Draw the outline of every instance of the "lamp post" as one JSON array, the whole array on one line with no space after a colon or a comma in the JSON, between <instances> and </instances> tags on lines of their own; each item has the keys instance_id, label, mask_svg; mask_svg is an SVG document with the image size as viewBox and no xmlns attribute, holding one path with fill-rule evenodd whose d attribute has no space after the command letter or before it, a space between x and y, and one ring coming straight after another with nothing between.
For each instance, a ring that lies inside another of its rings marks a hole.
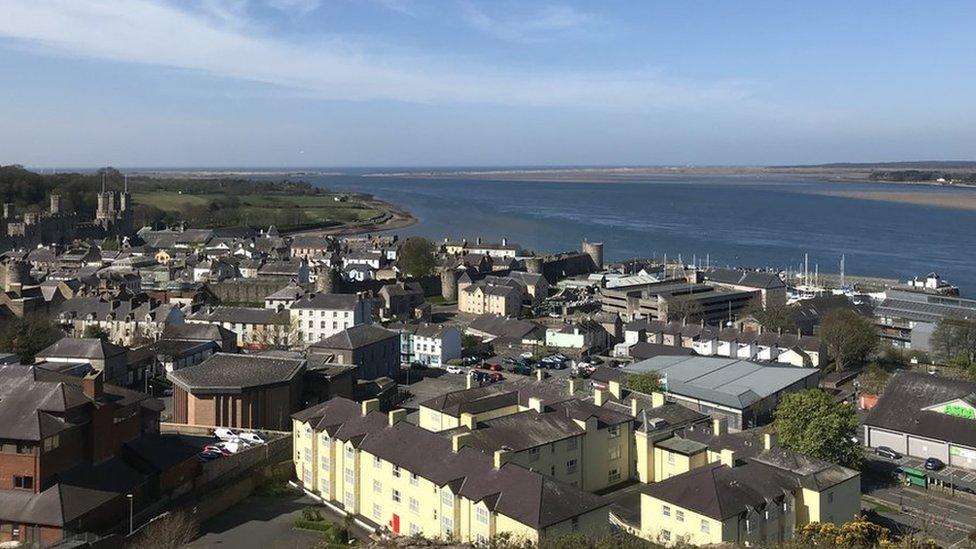
<instances>
[{"instance_id":1,"label":"lamp post","mask_svg":"<svg viewBox=\"0 0 976 549\"><path fill-rule=\"evenodd\" d=\"M130 493L125 495L128 500L129 506L129 535L133 534L133 494Z\"/></svg>"}]
</instances>

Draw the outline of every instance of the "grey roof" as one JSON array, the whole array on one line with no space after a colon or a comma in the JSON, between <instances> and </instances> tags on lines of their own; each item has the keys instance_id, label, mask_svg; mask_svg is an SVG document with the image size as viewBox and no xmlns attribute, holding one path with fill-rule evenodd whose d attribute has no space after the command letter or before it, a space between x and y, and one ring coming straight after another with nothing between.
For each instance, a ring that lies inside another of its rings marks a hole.
<instances>
[{"instance_id":1,"label":"grey roof","mask_svg":"<svg viewBox=\"0 0 976 549\"><path fill-rule=\"evenodd\" d=\"M630 373L656 371L666 379L668 392L679 395L715 403L738 409L743 409L756 402L785 389L812 376L819 376L819 369L766 365L743 360L711 357L657 356L625 367L621 370Z\"/></svg>"},{"instance_id":2,"label":"grey roof","mask_svg":"<svg viewBox=\"0 0 976 549\"><path fill-rule=\"evenodd\" d=\"M748 271L728 269L710 269L703 272L705 279L719 283L757 288L761 289L784 288L785 284L778 274L758 271Z\"/></svg>"},{"instance_id":3,"label":"grey roof","mask_svg":"<svg viewBox=\"0 0 976 549\"><path fill-rule=\"evenodd\" d=\"M443 431L442 435L449 437L458 432L470 432L470 437L466 444L489 453L499 449L506 448L516 452L540 446L583 434L585 430L564 413L549 410L539 414L534 409L480 422L473 431L463 427L457 430Z\"/></svg>"},{"instance_id":4,"label":"grey roof","mask_svg":"<svg viewBox=\"0 0 976 549\"><path fill-rule=\"evenodd\" d=\"M162 335L162 339L196 341L211 341L220 342L226 338L236 339L236 335L232 332L216 324L204 323L185 323L181 324L169 324L165 326Z\"/></svg>"},{"instance_id":5,"label":"grey roof","mask_svg":"<svg viewBox=\"0 0 976 549\"><path fill-rule=\"evenodd\" d=\"M48 347L37 353L37 357L49 358L53 357L62 358L97 359L103 360L126 353L126 349L99 338L86 338L64 337Z\"/></svg>"},{"instance_id":6,"label":"grey roof","mask_svg":"<svg viewBox=\"0 0 976 549\"><path fill-rule=\"evenodd\" d=\"M296 309L314 309L337 310L354 310L361 298L355 294L317 293L312 293L299 300L292 304L291 308Z\"/></svg>"},{"instance_id":7,"label":"grey roof","mask_svg":"<svg viewBox=\"0 0 976 549\"><path fill-rule=\"evenodd\" d=\"M675 506L718 520L724 520L738 515L750 509L761 509L771 502L781 501L784 495L796 490L796 482L785 474L781 474L768 468L750 464L732 468L718 463L713 463L644 487L643 492Z\"/></svg>"},{"instance_id":8,"label":"grey roof","mask_svg":"<svg viewBox=\"0 0 976 549\"><path fill-rule=\"evenodd\" d=\"M696 441L675 436L657 443L656 442L655 446L663 448L669 451L685 455L692 455L706 451L708 447L704 444Z\"/></svg>"},{"instance_id":9,"label":"grey roof","mask_svg":"<svg viewBox=\"0 0 976 549\"><path fill-rule=\"evenodd\" d=\"M393 338L399 338L399 332L394 331L370 324L362 324L351 327L312 344L312 349L334 349L351 350L370 345Z\"/></svg>"},{"instance_id":10,"label":"grey roof","mask_svg":"<svg viewBox=\"0 0 976 549\"><path fill-rule=\"evenodd\" d=\"M475 319L469 324L468 329L474 331L484 333L499 338L524 339L530 336L540 337L545 333L545 328L539 324L530 321L518 319L513 319L492 315L481 315Z\"/></svg>"},{"instance_id":11,"label":"grey roof","mask_svg":"<svg viewBox=\"0 0 976 549\"><path fill-rule=\"evenodd\" d=\"M795 477L802 487L817 491L822 491L841 483L859 476L859 472L839 465L820 460L804 454L780 447L775 447L761 452L747 461L768 466L779 470L788 472Z\"/></svg>"},{"instance_id":12,"label":"grey roof","mask_svg":"<svg viewBox=\"0 0 976 549\"><path fill-rule=\"evenodd\" d=\"M290 325L290 313L286 310L281 311L260 307L238 307L218 306L211 311L201 310L187 317L187 321L193 322L254 324L267 325L273 324Z\"/></svg>"},{"instance_id":13,"label":"grey roof","mask_svg":"<svg viewBox=\"0 0 976 549\"><path fill-rule=\"evenodd\" d=\"M640 341L629 347L629 353L631 357L637 360L644 360L654 357L663 355L672 356L689 356L695 354L693 350L689 348L650 343L645 341Z\"/></svg>"},{"instance_id":14,"label":"grey roof","mask_svg":"<svg viewBox=\"0 0 976 549\"><path fill-rule=\"evenodd\" d=\"M865 425L916 435L976 448L976 427L973 420L923 409L958 399L973 399L976 392L976 382L952 379L918 373L899 371L889 379L882 397L866 418Z\"/></svg>"},{"instance_id":15,"label":"grey roof","mask_svg":"<svg viewBox=\"0 0 976 549\"><path fill-rule=\"evenodd\" d=\"M887 290L886 297L875 310L875 316L882 317L902 318L913 321L935 323L947 316L954 316L976 318L976 300L904 291Z\"/></svg>"},{"instance_id":16,"label":"grey roof","mask_svg":"<svg viewBox=\"0 0 976 549\"><path fill-rule=\"evenodd\" d=\"M291 283L286 286L270 294L265 297L266 300L285 300L287 299L296 300L304 296L305 291L302 287L295 283Z\"/></svg>"},{"instance_id":17,"label":"grey roof","mask_svg":"<svg viewBox=\"0 0 976 549\"><path fill-rule=\"evenodd\" d=\"M295 359L223 353L218 353L199 364L168 373L169 379L189 392L200 393L235 392L250 388L289 382L305 368L305 360Z\"/></svg>"}]
</instances>

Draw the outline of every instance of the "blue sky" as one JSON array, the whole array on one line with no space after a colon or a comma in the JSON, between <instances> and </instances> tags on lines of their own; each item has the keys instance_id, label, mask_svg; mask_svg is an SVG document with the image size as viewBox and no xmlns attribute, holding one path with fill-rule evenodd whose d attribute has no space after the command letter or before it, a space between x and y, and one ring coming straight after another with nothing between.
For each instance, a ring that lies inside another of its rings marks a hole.
<instances>
[{"instance_id":1,"label":"blue sky","mask_svg":"<svg viewBox=\"0 0 976 549\"><path fill-rule=\"evenodd\" d=\"M976 41L972 40L976 11L974 2L841 2L609 0L582 2L435 0L0 0L0 162L50 167L137 166L417 166L766 164L929 159L973 159L976 148Z\"/></svg>"}]
</instances>

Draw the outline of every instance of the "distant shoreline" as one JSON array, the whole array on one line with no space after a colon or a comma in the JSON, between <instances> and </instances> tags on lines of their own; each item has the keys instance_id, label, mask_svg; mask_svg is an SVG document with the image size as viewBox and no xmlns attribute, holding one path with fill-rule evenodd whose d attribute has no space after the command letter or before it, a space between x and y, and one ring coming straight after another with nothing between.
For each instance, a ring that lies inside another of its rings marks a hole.
<instances>
[{"instance_id":1,"label":"distant shoreline","mask_svg":"<svg viewBox=\"0 0 976 549\"><path fill-rule=\"evenodd\" d=\"M418 219L401 206L377 199L368 194L352 193L352 197L384 212L382 219L359 222L349 222L336 226L325 226L317 228L306 228L290 231L281 231L291 236L300 235L323 236L329 235L334 236L346 236L402 229L418 223Z\"/></svg>"}]
</instances>

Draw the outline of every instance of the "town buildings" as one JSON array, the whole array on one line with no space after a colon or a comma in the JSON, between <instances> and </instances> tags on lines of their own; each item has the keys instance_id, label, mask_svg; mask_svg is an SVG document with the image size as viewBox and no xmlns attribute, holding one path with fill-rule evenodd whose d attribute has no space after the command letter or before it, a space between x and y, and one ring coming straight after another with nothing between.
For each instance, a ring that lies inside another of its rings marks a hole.
<instances>
[{"instance_id":1,"label":"town buildings","mask_svg":"<svg viewBox=\"0 0 976 549\"><path fill-rule=\"evenodd\" d=\"M462 350L461 337L456 327L450 326L429 324L425 323L416 327L411 334L410 340L412 360L431 367L445 367L450 360L461 358Z\"/></svg>"},{"instance_id":2,"label":"town buildings","mask_svg":"<svg viewBox=\"0 0 976 549\"><path fill-rule=\"evenodd\" d=\"M370 380L380 377L398 378L400 363L400 333L370 324L360 324L343 330L333 335L314 343L308 347L308 353L312 355L332 357L324 361L357 366L357 379Z\"/></svg>"},{"instance_id":3,"label":"town buildings","mask_svg":"<svg viewBox=\"0 0 976 549\"><path fill-rule=\"evenodd\" d=\"M373 322L371 301L361 294L310 293L292 304L289 310L291 320L296 326L298 341L307 346L352 327Z\"/></svg>"},{"instance_id":4,"label":"town buildings","mask_svg":"<svg viewBox=\"0 0 976 549\"><path fill-rule=\"evenodd\" d=\"M882 342L901 348L928 352L932 350L930 340L931 336L940 320L947 317L976 318L976 300L915 291L887 290L884 299L874 312L876 325L879 331Z\"/></svg>"}]
</instances>

